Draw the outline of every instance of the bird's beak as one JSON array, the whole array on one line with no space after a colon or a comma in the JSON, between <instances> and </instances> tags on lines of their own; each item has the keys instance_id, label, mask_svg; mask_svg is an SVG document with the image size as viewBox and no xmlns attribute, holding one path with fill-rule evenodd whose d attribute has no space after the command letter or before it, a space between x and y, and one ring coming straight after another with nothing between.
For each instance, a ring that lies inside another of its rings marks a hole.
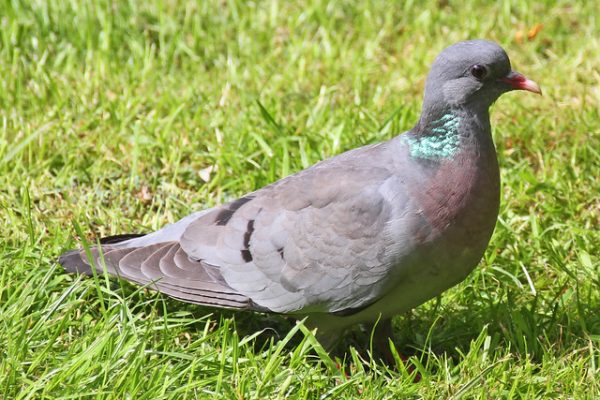
<instances>
[{"instance_id":1,"label":"bird's beak","mask_svg":"<svg viewBox=\"0 0 600 400\"><path fill-rule=\"evenodd\" d=\"M499 79L503 82L507 83L512 89L517 90L524 90L539 94L542 94L541 90L538 84L534 81L530 80L523 75L515 71L511 71L506 77Z\"/></svg>"}]
</instances>

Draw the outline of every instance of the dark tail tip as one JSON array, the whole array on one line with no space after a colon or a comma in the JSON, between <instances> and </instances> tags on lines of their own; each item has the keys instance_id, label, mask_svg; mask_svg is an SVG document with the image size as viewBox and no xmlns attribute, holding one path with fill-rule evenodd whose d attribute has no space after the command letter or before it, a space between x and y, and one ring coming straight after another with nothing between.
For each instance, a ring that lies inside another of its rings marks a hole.
<instances>
[{"instance_id":1,"label":"dark tail tip","mask_svg":"<svg viewBox=\"0 0 600 400\"><path fill-rule=\"evenodd\" d=\"M144 234L119 234L121 235L116 235L104 237L100 239L100 244L104 245L109 244L114 244L122 242L127 240L142 237L146 235Z\"/></svg>"},{"instance_id":2,"label":"dark tail tip","mask_svg":"<svg viewBox=\"0 0 600 400\"><path fill-rule=\"evenodd\" d=\"M90 265L84 262L80 254L80 250L72 250L62 254L59 258L58 261L63 267L67 272L72 273L83 274L92 276L92 271Z\"/></svg>"}]
</instances>

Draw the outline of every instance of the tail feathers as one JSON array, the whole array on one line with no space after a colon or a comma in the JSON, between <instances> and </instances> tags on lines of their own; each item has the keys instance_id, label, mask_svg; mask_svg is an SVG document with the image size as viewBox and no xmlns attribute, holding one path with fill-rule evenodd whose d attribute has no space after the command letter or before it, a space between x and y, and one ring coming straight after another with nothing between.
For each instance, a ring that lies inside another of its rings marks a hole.
<instances>
[{"instance_id":1,"label":"tail feathers","mask_svg":"<svg viewBox=\"0 0 600 400\"><path fill-rule=\"evenodd\" d=\"M154 243L146 246L130 247L133 243L122 244L114 243L91 247L88 252L82 249L68 251L60 256L59 262L67 272L89 275L93 275L94 264L98 275L106 273L137 284L146 285L151 289L156 290L182 301L209 306L236 309L253 309L259 311L268 310L254 303L245 295L236 291L228 285L218 271L218 267L209 265L189 258L181 248L177 241ZM128 236L122 240L129 240Z\"/></svg>"},{"instance_id":2,"label":"tail feathers","mask_svg":"<svg viewBox=\"0 0 600 400\"><path fill-rule=\"evenodd\" d=\"M172 224L166 226L155 232L147 234L126 234L111 236L99 239L105 256L106 256L109 250L113 250L125 248L132 248L145 247L156 244L169 242L178 241L188 225L210 211L211 209L193 213ZM71 250L61 255L58 261L68 272L92 275L92 270L86 255L81 250ZM93 258L97 261L98 255L96 249L96 254L93 254ZM93 252L96 247L92 247ZM113 273L109 269L108 273ZM97 266L100 263L96 262Z\"/></svg>"},{"instance_id":3,"label":"tail feathers","mask_svg":"<svg viewBox=\"0 0 600 400\"><path fill-rule=\"evenodd\" d=\"M64 253L59 257L58 261L67 272L87 275L92 276L93 274L91 265L84 250L80 249L75 249ZM107 247L103 247L103 251L107 253L110 249L110 245L120 243L129 240L145 236L145 234L122 234L102 238L99 240L100 244ZM91 252L93 260L98 264L99 252L97 247L91 247Z\"/></svg>"}]
</instances>

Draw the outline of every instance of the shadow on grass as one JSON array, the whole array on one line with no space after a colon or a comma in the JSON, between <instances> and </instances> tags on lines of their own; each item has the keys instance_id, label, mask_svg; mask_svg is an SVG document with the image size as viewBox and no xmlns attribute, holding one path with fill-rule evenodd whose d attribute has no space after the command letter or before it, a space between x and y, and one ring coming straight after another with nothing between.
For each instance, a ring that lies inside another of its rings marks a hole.
<instances>
[{"instance_id":1,"label":"shadow on grass","mask_svg":"<svg viewBox=\"0 0 600 400\"><path fill-rule=\"evenodd\" d=\"M469 304L452 304L442 305L440 300L431 302L404 315L396 317L393 322L393 341L399 354L406 358L414 356L420 359L423 365L428 365L427 358L444 355L458 362L469 352L475 340L483 333L489 337L487 347L493 351L499 350L538 361L548 352L571 347L591 335L598 335L600 331L600 316L597 312L600 306L597 296L592 296L582 301L573 301L562 304L555 302L554 307L548 313L548 303L553 298L515 296L508 292L484 301L480 298ZM186 331L205 331L208 317L214 332L228 319L239 338L255 335L251 342L254 352L262 351L285 337L295 323L295 319L281 315L213 308L181 302L162 294L138 287L125 281L117 281L113 279L109 282L112 290L124 298L131 312L162 315L176 313L187 313L194 321L186 325ZM379 333L366 326L358 326L345 333L331 355L343 359L350 359L350 348L354 347L366 361L370 358L369 353L372 348L371 338ZM303 334L296 334L284 347L291 352L303 341ZM373 348L375 360L385 359L378 348Z\"/></svg>"}]
</instances>

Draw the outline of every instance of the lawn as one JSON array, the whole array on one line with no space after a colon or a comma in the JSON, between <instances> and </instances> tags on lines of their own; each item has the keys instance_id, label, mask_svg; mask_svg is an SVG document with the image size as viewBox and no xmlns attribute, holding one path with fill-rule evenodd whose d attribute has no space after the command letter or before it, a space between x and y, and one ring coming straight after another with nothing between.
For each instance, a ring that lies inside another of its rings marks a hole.
<instances>
[{"instance_id":1,"label":"lawn","mask_svg":"<svg viewBox=\"0 0 600 400\"><path fill-rule=\"evenodd\" d=\"M598 9L594 2L546 1L429 1L419 2L299 1L85 1L5 0L0 7L0 399L104 398L121 399L237 398L380 399L415 398L600 398L600 38ZM227 201L353 147L385 140L411 128L418 118L425 76L437 52L456 41L477 37L495 40L506 49L516 69L542 85L544 97L523 92L506 94L492 108L492 124L503 179L501 211L494 235L480 266L460 285L394 321L397 348L408 360L387 366L368 357L368 333L356 333L346 339L346 357L339 370L305 327L267 315L225 312L184 304L129 284L67 275L55 262L60 253L78 245L81 233L90 241L107 234L152 231L191 212Z\"/></svg>"}]
</instances>

